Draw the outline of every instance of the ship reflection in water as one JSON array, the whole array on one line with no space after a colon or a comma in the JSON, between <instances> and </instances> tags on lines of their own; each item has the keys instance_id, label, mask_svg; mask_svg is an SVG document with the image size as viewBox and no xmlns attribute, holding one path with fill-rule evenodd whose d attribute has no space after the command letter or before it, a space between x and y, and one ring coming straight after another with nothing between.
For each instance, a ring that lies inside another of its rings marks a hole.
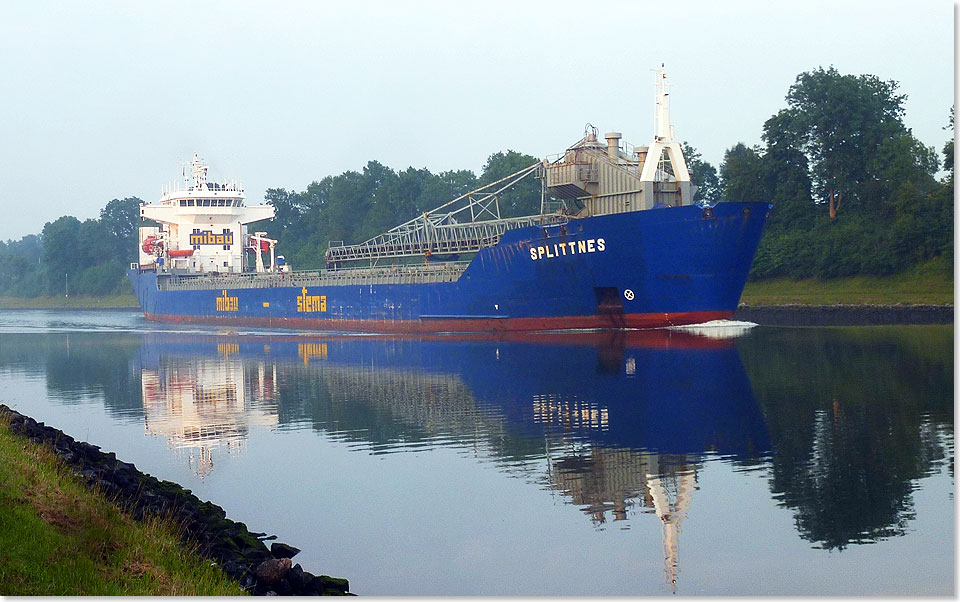
<instances>
[{"instance_id":1,"label":"ship reflection in water","mask_svg":"<svg viewBox=\"0 0 960 602\"><path fill-rule=\"evenodd\" d=\"M503 469L558 492L584 512L598 529L615 522L626 526L635 513L656 515L661 522L667 586L676 587L681 524L689 511L703 461L711 456L748 464L757 463L771 451L767 429L730 333L657 330L613 333L547 334L492 337L454 336L412 339L357 337L247 336L243 337L152 335L145 339L140 352L146 431L167 437L202 477L215 467L215 453L239 451L252 427L312 428L371 453L418 451L447 445L474 450Z\"/></svg>"},{"instance_id":2,"label":"ship reflection in water","mask_svg":"<svg viewBox=\"0 0 960 602\"><path fill-rule=\"evenodd\" d=\"M145 429L148 434L165 436L177 451L184 454L195 472L203 478L214 467L214 450L219 449L229 453L242 450L251 426L274 426L279 422L275 399L276 365L261 361L253 368L231 355L238 349L235 343L216 344L217 356L187 355L174 351L166 355L161 344L145 345L141 350L141 382Z\"/></svg>"}]
</instances>

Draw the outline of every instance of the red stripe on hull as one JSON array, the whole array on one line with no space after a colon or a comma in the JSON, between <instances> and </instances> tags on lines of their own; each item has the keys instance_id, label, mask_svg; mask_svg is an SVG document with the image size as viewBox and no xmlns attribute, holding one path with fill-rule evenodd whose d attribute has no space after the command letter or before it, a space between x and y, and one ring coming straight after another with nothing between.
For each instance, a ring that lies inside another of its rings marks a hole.
<instances>
[{"instance_id":1,"label":"red stripe on hull","mask_svg":"<svg viewBox=\"0 0 960 602\"><path fill-rule=\"evenodd\" d=\"M730 319L734 311L701 311L697 312L652 313L635 314L553 317L488 319L435 319L400 321L300 318L213 316L168 315L144 313L147 320L162 322L241 325L257 327L377 333L507 332L582 329L654 328L694 324L723 319Z\"/></svg>"}]
</instances>

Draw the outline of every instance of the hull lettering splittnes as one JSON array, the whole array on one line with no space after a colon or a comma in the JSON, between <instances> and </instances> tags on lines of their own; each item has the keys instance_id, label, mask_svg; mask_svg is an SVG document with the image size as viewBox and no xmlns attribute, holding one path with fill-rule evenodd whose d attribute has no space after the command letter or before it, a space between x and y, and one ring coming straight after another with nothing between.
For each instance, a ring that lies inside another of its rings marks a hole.
<instances>
[{"instance_id":1,"label":"hull lettering splittnes","mask_svg":"<svg viewBox=\"0 0 960 602\"><path fill-rule=\"evenodd\" d=\"M549 259L563 256L589 253L602 252L606 250L605 241L602 237L597 239L593 239L555 243L551 245L531 247L530 252L531 259L535 261L546 258Z\"/></svg>"},{"instance_id":2,"label":"hull lettering splittnes","mask_svg":"<svg viewBox=\"0 0 960 602\"><path fill-rule=\"evenodd\" d=\"M455 199L365 242L350 245L332 244L326 253L326 269L293 271L265 232L247 233L246 224L274 217L270 205L245 206L240 183L217 184L206 181L206 167L194 157L192 187L166 190L158 203L141 205L141 217L156 221L160 226L140 228L139 259L128 272L145 316L150 320L319 330L403 333L446 332L498 332L577 329L627 329L689 324L731 317L736 308L771 206L762 202L726 202L707 207L697 203L679 144L671 138L663 72L657 71L658 110L654 141L646 148L619 144L620 133L607 133L605 146L592 126L559 159L545 160ZM538 215L502 218L498 203L499 195L530 175L541 179L543 201Z\"/></svg>"}]
</instances>

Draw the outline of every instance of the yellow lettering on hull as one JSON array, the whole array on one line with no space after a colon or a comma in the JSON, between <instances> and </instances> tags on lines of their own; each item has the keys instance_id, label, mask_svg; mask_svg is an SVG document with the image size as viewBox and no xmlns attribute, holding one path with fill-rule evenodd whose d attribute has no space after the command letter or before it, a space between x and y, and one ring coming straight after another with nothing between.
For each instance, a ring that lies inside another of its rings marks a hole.
<instances>
[{"instance_id":1,"label":"yellow lettering on hull","mask_svg":"<svg viewBox=\"0 0 960 602\"><path fill-rule=\"evenodd\" d=\"M326 312L326 295L308 295L307 289L304 287L301 295L297 297L297 312L302 313L307 313Z\"/></svg>"},{"instance_id":2,"label":"yellow lettering on hull","mask_svg":"<svg viewBox=\"0 0 960 602\"><path fill-rule=\"evenodd\" d=\"M234 296L228 296L226 290L222 290L222 296L216 297L216 311L229 312L234 312L238 311L238 297Z\"/></svg>"}]
</instances>

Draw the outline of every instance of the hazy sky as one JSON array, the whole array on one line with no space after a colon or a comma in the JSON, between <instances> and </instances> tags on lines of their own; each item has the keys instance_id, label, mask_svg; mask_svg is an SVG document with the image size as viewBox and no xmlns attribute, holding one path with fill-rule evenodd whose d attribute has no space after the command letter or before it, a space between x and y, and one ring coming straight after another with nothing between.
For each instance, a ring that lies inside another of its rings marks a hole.
<instances>
[{"instance_id":1,"label":"hazy sky","mask_svg":"<svg viewBox=\"0 0 960 602\"><path fill-rule=\"evenodd\" d=\"M196 152L211 166L211 179L242 179L250 205L260 201L266 188L304 189L310 182L377 160L391 168L471 169L479 174L489 154L509 148L541 157L559 152L580 138L588 121L604 131L621 131L626 142L645 145L653 135L653 69L664 62L672 85L671 114L678 138L698 147L704 159L719 167L724 151L739 141L759 144L763 121L785 106L785 93L800 72L833 65L842 73L868 73L898 81L906 102L906 123L925 144L941 149L951 133L943 130L954 95L954 5L952 0L776 2L772 1L564 2L171 2L52 2L32 0L0 0L0 240L41 232L44 223L65 214L91 219L111 199L132 196L155 202L163 184L179 178L182 164Z\"/></svg>"}]
</instances>

